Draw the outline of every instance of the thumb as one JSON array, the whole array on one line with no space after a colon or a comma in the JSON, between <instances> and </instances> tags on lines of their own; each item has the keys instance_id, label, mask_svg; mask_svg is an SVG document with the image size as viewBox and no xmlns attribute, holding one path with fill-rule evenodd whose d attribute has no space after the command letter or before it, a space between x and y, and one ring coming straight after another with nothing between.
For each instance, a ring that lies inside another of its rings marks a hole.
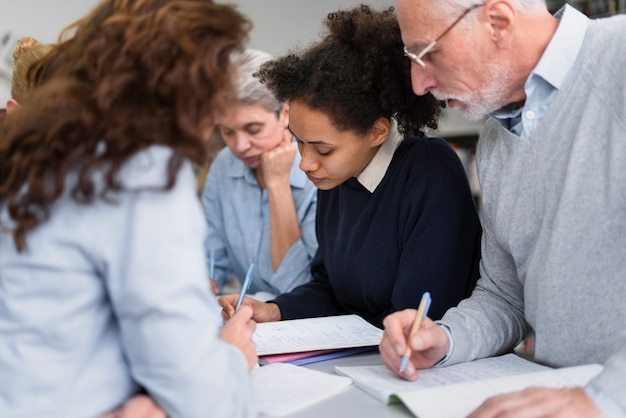
<instances>
[{"instance_id":1,"label":"thumb","mask_svg":"<svg viewBox=\"0 0 626 418\"><path fill-rule=\"evenodd\" d=\"M235 312L234 316L232 318L235 322L239 322L243 324L247 322L247 321L251 319L254 312L252 308L250 306L242 304Z\"/></svg>"}]
</instances>

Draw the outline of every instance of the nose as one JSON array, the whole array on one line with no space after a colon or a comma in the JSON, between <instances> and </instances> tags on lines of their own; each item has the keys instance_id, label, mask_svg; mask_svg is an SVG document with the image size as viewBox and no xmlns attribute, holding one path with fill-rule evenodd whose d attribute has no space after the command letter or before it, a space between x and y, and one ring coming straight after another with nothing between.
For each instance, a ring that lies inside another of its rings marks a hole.
<instances>
[{"instance_id":1,"label":"nose","mask_svg":"<svg viewBox=\"0 0 626 418\"><path fill-rule=\"evenodd\" d=\"M236 151L242 153L246 151L250 148L251 148L251 142L248 138L246 134L239 132L238 132L236 136L236 140L235 147Z\"/></svg>"},{"instance_id":2,"label":"nose","mask_svg":"<svg viewBox=\"0 0 626 418\"><path fill-rule=\"evenodd\" d=\"M300 169L305 172L313 172L319 168L319 164L311 151L308 151L306 147L302 147L301 152L301 160L299 166Z\"/></svg>"},{"instance_id":3,"label":"nose","mask_svg":"<svg viewBox=\"0 0 626 418\"><path fill-rule=\"evenodd\" d=\"M437 82L433 74L429 71L428 67L424 69L412 62L411 69L411 76L412 88L415 94L419 96L425 95L432 89L437 86Z\"/></svg>"}]
</instances>

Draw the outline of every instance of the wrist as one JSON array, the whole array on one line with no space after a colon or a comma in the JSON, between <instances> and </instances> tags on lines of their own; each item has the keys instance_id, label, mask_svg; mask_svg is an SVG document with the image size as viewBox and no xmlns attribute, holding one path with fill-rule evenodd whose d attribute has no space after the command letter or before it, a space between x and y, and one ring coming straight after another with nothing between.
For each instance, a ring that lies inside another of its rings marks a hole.
<instances>
[{"instance_id":1,"label":"wrist","mask_svg":"<svg viewBox=\"0 0 626 418\"><path fill-rule=\"evenodd\" d=\"M266 303L270 308L269 322L281 321L282 319L282 314L280 310L280 308L277 303L271 302L266 302Z\"/></svg>"}]
</instances>

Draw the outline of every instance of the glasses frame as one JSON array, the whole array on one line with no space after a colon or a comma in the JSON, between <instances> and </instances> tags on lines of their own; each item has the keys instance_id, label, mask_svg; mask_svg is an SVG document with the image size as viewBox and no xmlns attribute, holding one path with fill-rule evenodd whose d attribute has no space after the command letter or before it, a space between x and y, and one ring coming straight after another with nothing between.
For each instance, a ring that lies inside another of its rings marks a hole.
<instances>
[{"instance_id":1,"label":"glasses frame","mask_svg":"<svg viewBox=\"0 0 626 418\"><path fill-rule=\"evenodd\" d=\"M477 4L465 9L463 13L434 40L416 54L408 50L406 46L403 47L404 55L410 59L414 63L420 66L424 71L426 68L426 63L423 62L423 57L432 50L437 43L451 30L471 11L484 5L484 4Z\"/></svg>"}]
</instances>

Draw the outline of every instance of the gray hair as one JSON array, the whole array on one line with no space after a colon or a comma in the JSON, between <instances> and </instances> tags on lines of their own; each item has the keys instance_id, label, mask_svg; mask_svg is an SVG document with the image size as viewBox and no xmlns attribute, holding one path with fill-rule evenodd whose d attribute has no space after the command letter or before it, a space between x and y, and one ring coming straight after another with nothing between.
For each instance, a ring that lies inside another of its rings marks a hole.
<instances>
[{"instance_id":1,"label":"gray hair","mask_svg":"<svg viewBox=\"0 0 626 418\"><path fill-rule=\"evenodd\" d=\"M279 102L271 91L254 75L260 68L262 64L273 59L271 55L262 51L251 49L247 49L240 52L234 52L231 56L231 62L238 73L235 78L237 101L246 104L258 104L270 111L275 112L279 112L283 104Z\"/></svg>"},{"instance_id":2,"label":"gray hair","mask_svg":"<svg viewBox=\"0 0 626 418\"><path fill-rule=\"evenodd\" d=\"M460 13L460 10L464 10L473 6L484 4L486 0L432 0L431 2L437 5L441 10L447 14ZM528 12L545 11L547 7L545 0L512 0L513 4L519 9Z\"/></svg>"}]
</instances>

